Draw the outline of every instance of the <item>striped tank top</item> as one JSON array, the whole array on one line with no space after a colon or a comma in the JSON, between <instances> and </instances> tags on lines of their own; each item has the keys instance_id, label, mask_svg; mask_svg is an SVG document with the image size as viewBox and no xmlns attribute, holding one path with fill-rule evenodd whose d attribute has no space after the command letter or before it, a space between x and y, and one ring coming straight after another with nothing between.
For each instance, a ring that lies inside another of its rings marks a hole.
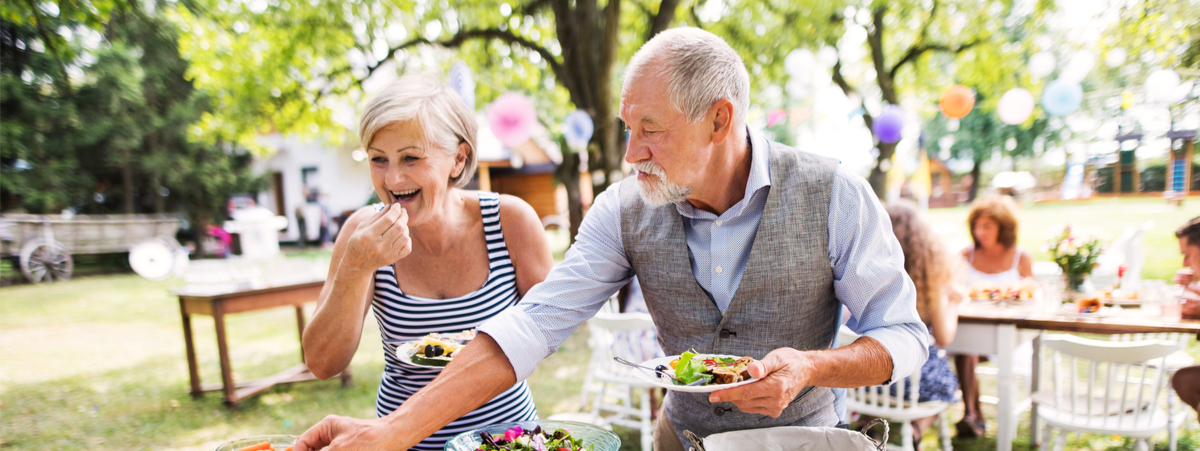
<instances>
[{"instance_id":1,"label":"striped tank top","mask_svg":"<svg viewBox=\"0 0 1200 451\"><path fill-rule=\"evenodd\" d=\"M479 197L489 261L489 275L481 289L466 295L448 299L430 299L407 295L401 292L392 264L379 268L374 275L374 295L372 306L383 340L385 367L377 397L377 416L382 417L391 413L410 397L433 380L441 371L402 363L395 355L396 345L403 341L417 340L430 333L453 333L473 328L518 302L519 297L514 270L501 229L498 194L480 192ZM411 449L425 451L442 451L446 441L463 432L497 423L537 420L537 413L527 383L522 381L475 410L454 421Z\"/></svg>"}]
</instances>

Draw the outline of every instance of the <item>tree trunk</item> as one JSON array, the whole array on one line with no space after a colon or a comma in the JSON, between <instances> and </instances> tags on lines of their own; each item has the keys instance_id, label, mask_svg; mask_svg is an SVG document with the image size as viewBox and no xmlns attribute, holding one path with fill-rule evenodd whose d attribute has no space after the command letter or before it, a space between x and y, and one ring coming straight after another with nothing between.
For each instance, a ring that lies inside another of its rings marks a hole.
<instances>
[{"instance_id":1,"label":"tree trunk","mask_svg":"<svg viewBox=\"0 0 1200 451\"><path fill-rule=\"evenodd\" d=\"M564 186L567 194L568 207L570 244L573 245L583 217L581 197L579 168L581 164L580 154L568 148L565 140L560 140L560 147L564 149L562 162L557 170L557 177Z\"/></svg>"},{"instance_id":2,"label":"tree trunk","mask_svg":"<svg viewBox=\"0 0 1200 451\"><path fill-rule=\"evenodd\" d=\"M123 188L124 192L124 211L127 215L135 213L134 200L133 173L133 165L132 150L127 147L122 149L123 159L121 170Z\"/></svg>"},{"instance_id":3,"label":"tree trunk","mask_svg":"<svg viewBox=\"0 0 1200 451\"><path fill-rule=\"evenodd\" d=\"M880 202L886 201L887 197L887 172L883 170L882 166L885 161L890 162L895 150L896 143L885 144L887 143L878 143L879 154L876 164L872 168L868 178L868 181Z\"/></svg>"},{"instance_id":4,"label":"tree trunk","mask_svg":"<svg viewBox=\"0 0 1200 451\"><path fill-rule=\"evenodd\" d=\"M970 187L968 193L968 203L974 202L977 197L979 182L981 175L981 169L982 161L978 158L974 159L974 164L970 174L972 178Z\"/></svg>"}]
</instances>

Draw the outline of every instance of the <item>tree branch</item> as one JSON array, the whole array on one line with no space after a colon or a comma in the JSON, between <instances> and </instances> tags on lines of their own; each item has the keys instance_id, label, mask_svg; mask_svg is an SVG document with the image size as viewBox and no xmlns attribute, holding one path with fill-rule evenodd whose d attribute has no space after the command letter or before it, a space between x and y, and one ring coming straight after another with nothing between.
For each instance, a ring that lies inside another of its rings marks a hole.
<instances>
[{"instance_id":1,"label":"tree branch","mask_svg":"<svg viewBox=\"0 0 1200 451\"><path fill-rule=\"evenodd\" d=\"M532 15L542 8L548 5L549 0L534 0L522 6L519 10L519 14L523 16L528 15Z\"/></svg>"},{"instance_id":2,"label":"tree branch","mask_svg":"<svg viewBox=\"0 0 1200 451\"><path fill-rule=\"evenodd\" d=\"M689 14L693 22L695 22L691 25L695 27L703 30L703 24L697 13L695 5L694 4L689 7Z\"/></svg>"},{"instance_id":3,"label":"tree branch","mask_svg":"<svg viewBox=\"0 0 1200 451\"><path fill-rule=\"evenodd\" d=\"M363 79L367 78L384 63L393 57L398 51L421 44L436 45L449 48L456 48L473 39L498 39L510 44L517 44L539 54L548 64L556 77L561 78L565 76L564 70L561 64L551 52L537 43L509 31L494 28L486 29L461 30L449 39L440 41L434 41L424 38L416 38L389 49L387 55L368 68L368 73Z\"/></svg>"},{"instance_id":4,"label":"tree branch","mask_svg":"<svg viewBox=\"0 0 1200 451\"><path fill-rule=\"evenodd\" d=\"M908 50L903 58L896 63L889 71L889 76L894 79L899 70L902 66L915 60L925 53L932 51L941 51L959 54L982 42L982 39L977 38L976 40L954 47L943 44L933 44L915 45Z\"/></svg>"},{"instance_id":5,"label":"tree branch","mask_svg":"<svg viewBox=\"0 0 1200 451\"><path fill-rule=\"evenodd\" d=\"M669 28L674 21L676 13L680 0L661 0L659 7L658 12L652 16L651 27L647 37L647 41L659 33Z\"/></svg>"},{"instance_id":6,"label":"tree branch","mask_svg":"<svg viewBox=\"0 0 1200 451\"><path fill-rule=\"evenodd\" d=\"M885 68L883 42L884 26L884 16L886 12L886 6L881 4L872 11L872 26L868 33L867 39L871 52L871 57L876 74L876 78L883 98L890 104L897 104L898 100L895 91L892 74Z\"/></svg>"},{"instance_id":7,"label":"tree branch","mask_svg":"<svg viewBox=\"0 0 1200 451\"><path fill-rule=\"evenodd\" d=\"M39 35L55 61L59 70L61 78L56 78L55 83L59 89L61 94L65 96L71 95L72 91L68 74L61 54L58 50L54 38L44 25L44 17L38 12L38 7L33 0L25 0L33 17Z\"/></svg>"},{"instance_id":8,"label":"tree branch","mask_svg":"<svg viewBox=\"0 0 1200 451\"><path fill-rule=\"evenodd\" d=\"M841 61L840 60L832 67L832 80L842 89L844 94L848 96L856 91L846 80L841 72ZM873 117L866 110L865 105L861 100L859 106L863 111L864 124L870 129L873 127Z\"/></svg>"}]
</instances>

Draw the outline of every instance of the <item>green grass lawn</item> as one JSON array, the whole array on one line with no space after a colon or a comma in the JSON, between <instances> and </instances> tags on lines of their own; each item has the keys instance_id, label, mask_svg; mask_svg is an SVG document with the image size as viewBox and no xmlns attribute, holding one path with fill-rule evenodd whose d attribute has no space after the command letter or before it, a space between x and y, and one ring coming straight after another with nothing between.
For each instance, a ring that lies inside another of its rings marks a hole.
<instances>
[{"instance_id":1,"label":"green grass lawn","mask_svg":"<svg viewBox=\"0 0 1200 451\"><path fill-rule=\"evenodd\" d=\"M336 381L310 382L278 387L265 394L245 401L240 411L226 410L216 392L194 400L187 393L187 374L178 303L167 291L182 284L182 280L149 281L132 274L107 274L80 277L60 284L0 286L0 448L16 450L165 450L210 450L230 438L272 433L298 434L328 414L374 417L374 399L383 362L376 323L369 319L353 364L355 384L345 389ZM1184 211L1163 208L1157 200L1137 199L1034 205L1023 210L1022 244L1035 249L1051 226L1066 216L1081 224L1118 232L1125 226L1152 219L1159 223L1147 238L1147 277L1167 277L1180 263L1171 233L1177 225L1198 212L1199 199L1192 199ZM240 378L262 377L300 361L293 312L284 308L230 316L228 323L233 368ZM579 391L588 356L585 329L580 329L536 371L529 381L541 416L580 410ZM209 383L220 379L211 318L199 317L193 320L202 379ZM1093 435L1073 439L1071 449L1133 449L1119 439ZM983 440L954 440L959 450L995 449L993 429ZM934 220L962 223L966 209L932 211ZM637 449L636 433L618 429L627 450ZM1027 449L1027 414L1019 430L1017 449ZM556 255L561 257L566 235L554 235ZM984 394L995 393L994 378L983 377ZM926 450L937 446L932 431L925 437ZM1196 437L1189 437L1180 449L1196 449ZM293 256L320 257L320 252L308 251ZM1200 345L1192 344L1190 354L1200 357ZM955 421L962 415L960 406L950 412ZM984 406L994 425L994 407Z\"/></svg>"}]
</instances>

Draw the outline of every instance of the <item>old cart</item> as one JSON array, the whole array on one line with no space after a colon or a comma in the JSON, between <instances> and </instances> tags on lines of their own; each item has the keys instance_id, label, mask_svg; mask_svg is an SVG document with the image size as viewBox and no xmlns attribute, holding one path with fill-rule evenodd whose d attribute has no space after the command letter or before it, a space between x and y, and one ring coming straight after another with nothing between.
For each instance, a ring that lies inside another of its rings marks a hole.
<instances>
[{"instance_id":1,"label":"old cart","mask_svg":"<svg viewBox=\"0 0 1200 451\"><path fill-rule=\"evenodd\" d=\"M177 247L175 236L183 221L176 215L44 215L6 214L0 216L0 257L16 260L24 276L31 282L69 279L73 270L72 255L118 253L128 252L137 244L153 240L158 240Z\"/></svg>"}]
</instances>

